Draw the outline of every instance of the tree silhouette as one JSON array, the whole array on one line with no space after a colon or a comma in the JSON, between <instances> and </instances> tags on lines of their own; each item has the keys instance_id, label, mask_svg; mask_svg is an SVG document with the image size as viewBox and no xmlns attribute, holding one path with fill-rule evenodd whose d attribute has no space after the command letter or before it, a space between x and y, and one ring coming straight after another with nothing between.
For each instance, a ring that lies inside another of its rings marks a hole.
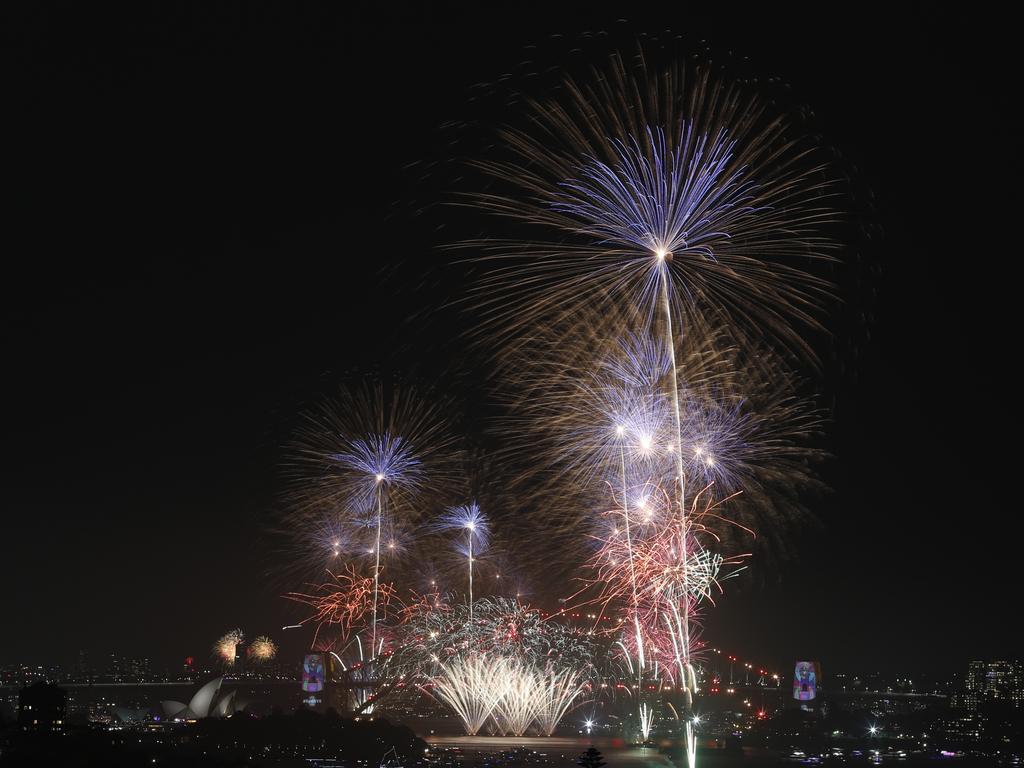
<instances>
[{"instance_id":1,"label":"tree silhouette","mask_svg":"<svg viewBox=\"0 0 1024 768\"><path fill-rule=\"evenodd\" d=\"M606 765L602 758L602 753L594 747L592 745L587 751L581 754L576 763L583 768L602 768Z\"/></svg>"}]
</instances>

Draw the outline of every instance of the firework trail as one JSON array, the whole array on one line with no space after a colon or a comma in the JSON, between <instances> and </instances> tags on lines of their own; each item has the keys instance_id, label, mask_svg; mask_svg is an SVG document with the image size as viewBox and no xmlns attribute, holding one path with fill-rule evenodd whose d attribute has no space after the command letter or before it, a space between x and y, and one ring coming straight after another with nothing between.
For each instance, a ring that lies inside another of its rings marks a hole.
<instances>
[{"instance_id":1,"label":"firework trail","mask_svg":"<svg viewBox=\"0 0 1024 768\"><path fill-rule=\"evenodd\" d=\"M439 527L443 530L457 530L465 536L464 543L457 544L457 550L466 558L468 569L468 595L467 604L469 608L468 624L473 625L473 584L474 556L479 554L487 547L489 534L489 525L478 504L473 501L468 504L450 508L441 519Z\"/></svg>"},{"instance_id":2,"label":"firework trail","mask_svg":"<svg viewBox=\"0 0 1024 768\"><path fill-rule=\"evenodd\" d=\"M491 715L501 735L523 736L538 716L541 703L539 694L540 688L538 677L529 668L519 664L509 663L507 659L499 661L505 668L499 678L500 695L495 702Z\"/></svg>"},{"instance_id":3,"label":"firework trail","mask_svg":"<svg viewBox=\"0 0 1024 768\"><path fill-rule=\"evenodd\" d=\"M540 733L549 734L591 681L601 674L596 663L607 656L607 649L593 632L544 615L539 610L509 598L479 598L472 607L462 601L440 602L428 599L409 606L402 626L406 638L394 662L408 677L421 676L431 682L430 692L445 703L462 719L466 733L475 734L488 723L499 733L521 735L534 725Z\"/></svg>"}]
</instances>

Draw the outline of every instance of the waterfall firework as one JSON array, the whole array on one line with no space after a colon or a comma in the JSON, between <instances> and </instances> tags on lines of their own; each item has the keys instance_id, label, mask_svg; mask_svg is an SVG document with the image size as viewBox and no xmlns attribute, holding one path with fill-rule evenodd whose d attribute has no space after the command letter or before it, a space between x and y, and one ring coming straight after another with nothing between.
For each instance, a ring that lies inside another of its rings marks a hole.
<instances>
[{"instance_id":1,"label":"waterfall firework","mask_svg":"<svg viewBox=\"0 0 1024 768\"><path fill-rule=\"evenodd\" d=\"M468 735L475 735L490 721L498 733L523 736L533 724L542 735L550 736L566 713L584 692L578 673L567 669L560 672L537 668L520 660L500 657L492 658L482 655L473 655L444 665L434 680L433 693L452 708L461 720Z\"/></svg>"}]
</instances>

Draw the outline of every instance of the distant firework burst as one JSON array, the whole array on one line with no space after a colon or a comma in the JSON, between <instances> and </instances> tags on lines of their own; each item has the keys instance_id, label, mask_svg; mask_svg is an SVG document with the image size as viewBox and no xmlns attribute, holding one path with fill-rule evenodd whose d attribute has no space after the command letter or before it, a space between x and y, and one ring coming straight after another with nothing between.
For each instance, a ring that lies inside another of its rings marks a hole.
<instances>
[{"instance_id":1,"label":"distant firework burst","mask_svg":"<svg viewBox=\"0 0 1024 768\"><path fill-rule=\"evenodd\" d=\"M236 659L237 647L244 642L245 637L244 632L240 629L233 629L225 634L214 643L213 650L214 655L223 666L230 666L234 664Z\"/></svg>"},{"instance_id":2,"label":"distant firework burst","mask_svg":"<svg viewBox=\"0 0 1024 768\"><path fill-rule=\"evenodd\" d=\"M258 663L267 663L274 660L277 655L277 646L271 638L265 635L257 637L249 643L247 651L250 659Z\"/></svg>"}]
</instances>

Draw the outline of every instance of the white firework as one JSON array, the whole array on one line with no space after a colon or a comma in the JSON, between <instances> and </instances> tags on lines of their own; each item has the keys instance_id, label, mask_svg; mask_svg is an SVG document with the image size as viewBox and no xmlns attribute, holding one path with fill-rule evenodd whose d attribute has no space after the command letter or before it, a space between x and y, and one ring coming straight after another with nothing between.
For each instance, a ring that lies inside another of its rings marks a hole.
<instances>
[{"instance_id":1,"label":"white firework","mask_svg":"<svg viewBox=\"0 0 1024 768\"><path fill-rule=\"evenodd\" d=\"M434 680L434 692L460 717L467 735L476 735L490 720L498 733L522 736L534 725L541 734L550 736L585 689L578 672L568 670L558 671L548 668L542 669L523 661L501 657L490 658L481 654L461 659L443 666Z\"/></svg>"}]
</instances>

